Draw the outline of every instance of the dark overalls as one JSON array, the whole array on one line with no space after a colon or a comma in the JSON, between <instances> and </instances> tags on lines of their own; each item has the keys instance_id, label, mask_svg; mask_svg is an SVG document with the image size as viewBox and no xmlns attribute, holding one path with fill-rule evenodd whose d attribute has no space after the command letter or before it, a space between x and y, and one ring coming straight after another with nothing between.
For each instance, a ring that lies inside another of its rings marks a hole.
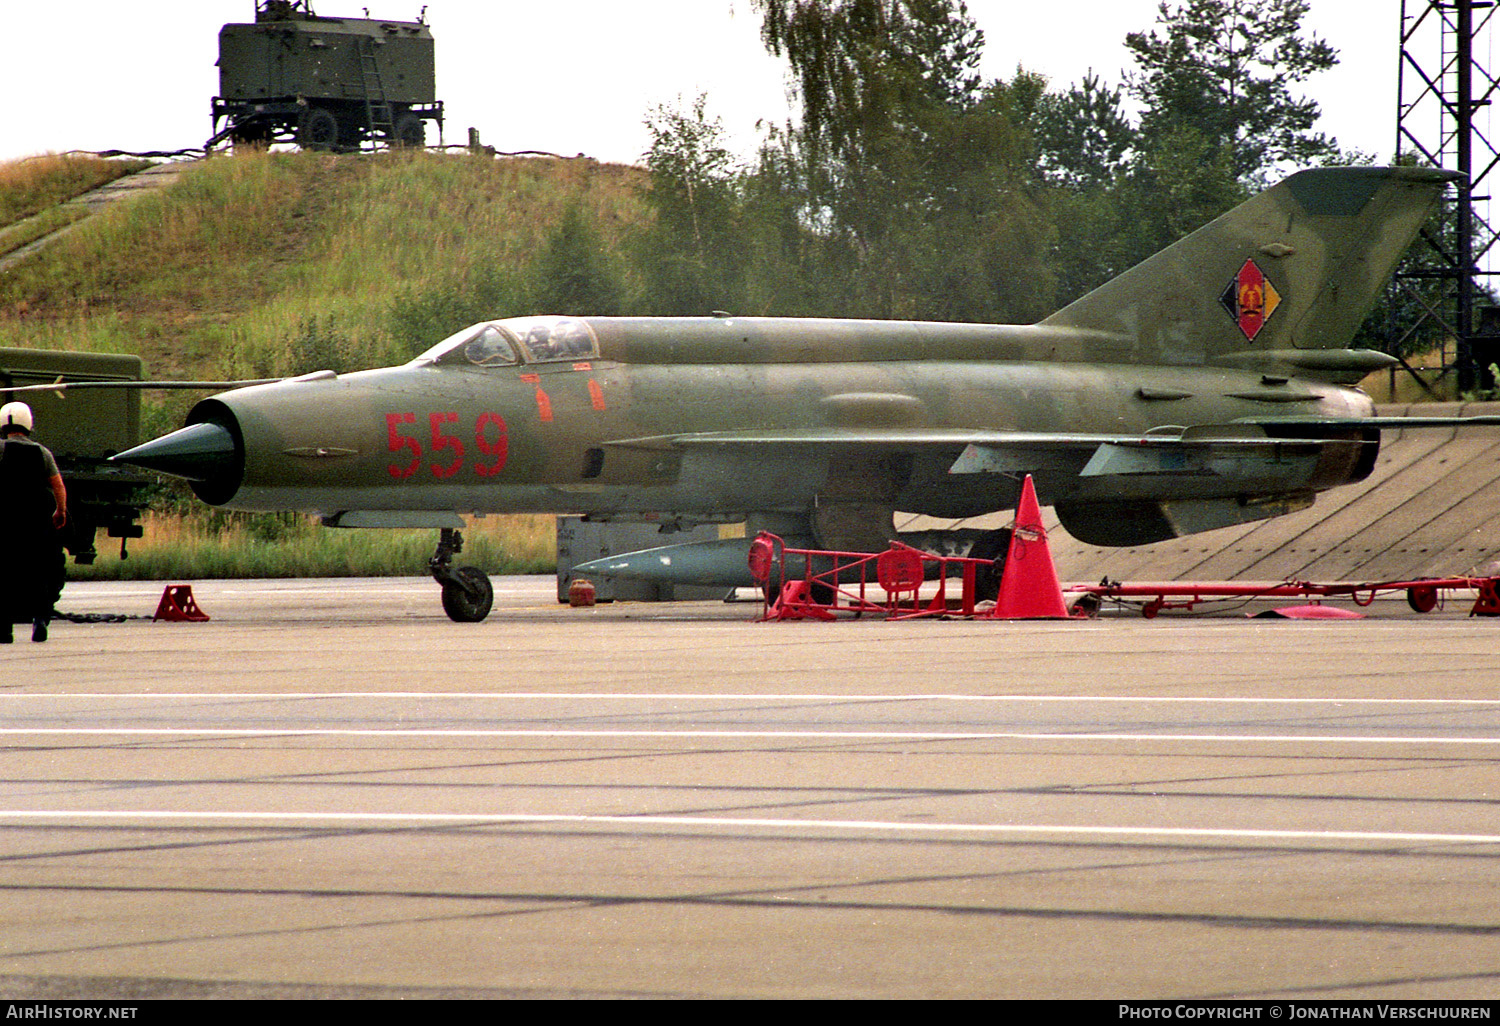
<instances>
[{"instance_id":1,"label":"dark overalls","mask_svg":"<svg viewBox=\"0 0 1500 1026\"><path fill-rule=\"evenodd\" d=\"M42 445L13 435L0 442L0 612L9 617L6 623L48 621L61 592L64 579L64 555L59 532L53 526L52 517L56 504L49 485L50 476Z\"/></svg>"}]
</instances>

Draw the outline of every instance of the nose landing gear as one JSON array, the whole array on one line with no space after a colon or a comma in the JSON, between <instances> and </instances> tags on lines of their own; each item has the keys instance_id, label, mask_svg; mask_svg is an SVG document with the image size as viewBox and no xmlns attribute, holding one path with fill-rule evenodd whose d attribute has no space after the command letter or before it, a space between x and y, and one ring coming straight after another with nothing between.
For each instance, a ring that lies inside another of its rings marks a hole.
<instances>
[{"instance_id":1,"label":"nose landing gear","mask_svg":"<svg viewBox=\"0 0 1500 1026\"><path fill-rule=\"evenodd\" d=\"M434 555L429 559L428 568L433 577L441 586L441 600L444 611L454 622L475 623L484 620L490 612L493 602L493 588L487 575L479 568L472 566L452 567L453 557L462 551L462 533L455 529L443 528Z\"/></svg>"}]
</instances>

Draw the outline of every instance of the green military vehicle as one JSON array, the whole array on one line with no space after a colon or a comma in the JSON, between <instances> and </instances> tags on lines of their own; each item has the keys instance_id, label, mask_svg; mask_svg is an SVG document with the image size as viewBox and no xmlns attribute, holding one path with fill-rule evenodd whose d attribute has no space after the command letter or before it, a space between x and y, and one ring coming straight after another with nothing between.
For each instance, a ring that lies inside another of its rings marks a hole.
<instances>
[{"instance_id":1,"label":"green military vehicle","mask_svg":"<svg viewBox=\"0 0 1500 1026\"><path fill-rule=\"evenodd\" d=\"M137 444L140 430L140 391L133 388L108 388L10 393L12 388L78 382L135 382L143 379L143 363L139 357L12 348L0 348L0 403L19 400L31 406L35 419L34 439L49 448L56 458L69 496L69 521L63 532L63 545L79 564L92 564L96 558L95 536L104 527L110 537L120 538L122 556L127 538L141 537L142 531L137 522L153 482L148 476L107 459Z\"/></svg>"},{"instance_id":2,"label":"green military vehicle","mask_svg":"<svg viewBox=\"0 0 1500 1026\"><path fill-rule=\"evenodd\" d=\"M306 149L343 151L367 146L425 146L427 121L435 121L441 134L444 105L435 98L434 39L425 21L412 22L317 16L309 0L259 0L254 23L224 24L219 39L220 94L211 101L214 133L205 146L208 150L226 140L254 144L293 142Z\"/></svg>"}]
</instances>

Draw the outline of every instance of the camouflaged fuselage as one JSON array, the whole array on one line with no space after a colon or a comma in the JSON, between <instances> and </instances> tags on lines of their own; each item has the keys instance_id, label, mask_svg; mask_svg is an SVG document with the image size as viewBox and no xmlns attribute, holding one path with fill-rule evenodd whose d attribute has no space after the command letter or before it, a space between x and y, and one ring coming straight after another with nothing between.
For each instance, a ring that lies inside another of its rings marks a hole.
<instances>
[{"instance_id":1,"label":"camouflaged fuselage","mask_svg":"<svg viewBox=\"0 0 1500 1026\"><path fill-rule=\"evenodd\" d=\"M698 520L741 520L749 511L810 509L852 455L887 465L889 499L898 509L949 517L971 516L1014 505L1017 482L1007 475L948 473L969 442L953 432L974 432L976 441L1004 433L1133 436L1166 426L1222 424L1269 413L1341 417L1369 415L1371 406L1364 394L1334 385L1225 368L1112 365L1025 359L1077 343L1067 329L730 319L589 320L601 340L598 358L488 367L427 362L318 380L285 382L238 391L210 400L232 413L245 444L244 479L222 501L236 508L334 513L348 509L476 512L667 513ZM1168 498L1236 496L1251 482L1190 476L1122 491L1122 482L1078 476L1089 454L1067 450L1031 460L1043 503L1144 494ZM1348 480L1354 460L1348 452L1299 487L1326 487ZM812 362L821 348L840 357Z\"/></svg>"},{"instance_id":2,"label":"camouflaged fuselage","mask_svg":"<svg viewBox=\"0 0 1500 1026\"><path fill-rule=\"evenodd\" d=\"M1426 168L1343 168L1300 172L1033 326L816 319L535 317L474 324L404 366L344 375L322 374L220 394L194 408L189 427L121 457L186 477L205 500L246 510L305 510L345 526L458 526L466 513L545 512L700 523L781 516L828 547L868 549L889 534L893 509L956 518L1012 507L1025 473L1075 536L1102 544L1134 544L1270 516L1307 505L1317 492L1369 474L1380 442L1369 399L1350 386L1392 358L1345 347L1452 175Z\"/></svg>"}]
</instances>

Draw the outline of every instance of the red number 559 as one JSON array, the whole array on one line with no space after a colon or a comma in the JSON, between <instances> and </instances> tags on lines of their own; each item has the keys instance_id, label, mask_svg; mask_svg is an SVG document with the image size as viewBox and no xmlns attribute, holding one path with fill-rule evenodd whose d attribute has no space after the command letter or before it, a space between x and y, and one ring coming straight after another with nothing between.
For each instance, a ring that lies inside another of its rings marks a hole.
<instances>
[{"instance_id":1,"label":"red number 559","mask_svg":"<svg viewBox=\"0 0 1500 1026\"><path fill-rule=\"evenodd\" d=\"M459 414L450 410L428 414L430 447L427 453L430 457L429 470L439 479L451 479L463 469L467 450L463 440L455 433L447 432L448 426L459 423ZM504 417L488 411L477 416L473 427L474 449L489 459L475 462L472 469L481 477L493 476L503 470L508 458L508 434ZM411 412L385 414L389 452L409 455L408 461L388 463L388 471L394 479L408 479L416 475L424 456L422 442L415 434L416 414ZM402 433L407 426L412 426L413 434Z\"/></svg>"}]
</instances>

